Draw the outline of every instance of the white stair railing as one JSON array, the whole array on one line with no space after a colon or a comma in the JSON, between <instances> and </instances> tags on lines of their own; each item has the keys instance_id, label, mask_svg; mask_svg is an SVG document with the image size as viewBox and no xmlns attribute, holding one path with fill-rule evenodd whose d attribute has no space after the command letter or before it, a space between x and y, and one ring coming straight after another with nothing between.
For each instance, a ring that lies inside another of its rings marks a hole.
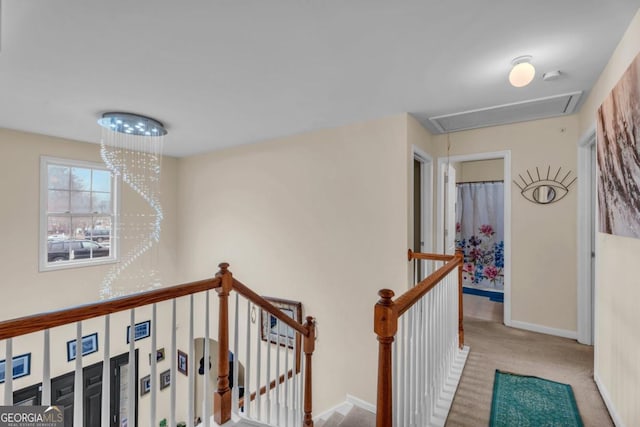
<instances>
[{"instance_id":1,"label":"white stair railing","mask_svg":"<svg viewBox=\"0 0 640 427\"><path fill-rule=\"evenodd\" d=\"M443 426L451 403L468 349L463 346L461 282L462 255L452 256L428 254L415 254L409 251L409 259L428 260L446 263L410 290L394 300L392 290L381 290L379 294L381 298L375 308L374 327L379 343L377 427Z\"/></svg>"}]
</instances>

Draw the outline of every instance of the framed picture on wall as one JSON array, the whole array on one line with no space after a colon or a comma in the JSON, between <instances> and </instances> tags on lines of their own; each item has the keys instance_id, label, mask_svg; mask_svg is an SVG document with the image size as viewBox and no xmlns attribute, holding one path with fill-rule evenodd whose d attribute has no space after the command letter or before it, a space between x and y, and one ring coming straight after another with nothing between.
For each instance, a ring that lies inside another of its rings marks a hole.
<instances>
[{"instance_id":1,"label":"framed picture on wall","mask_svg":"<svg viewBox=\"0 0 640 427\"><path fill-rule=\"evenodd\" d=\"M160 374L160 390L161 390L170 386L171 380L171 372L170 370L166 370Z\"/></svg>"},{"instance_id":2,"label":"framed picture on wall","mask_svg":"<svg viewBox=\"0 0 640 427\"><path fill-rule=\"evenodd\" d=\"M147 375L141 379L140 382L140 395L142 396L150 392L151 386L150 379L150 375Z\"/></svg>"},{"instance_id":3,"label":"framed picture on wall","mask_svg":"<svg viewBox=\"0 0 640 427\"><path fill-rule=\"evenodd\" d=\"M12 378L15 379L26 376L30 375L31 353L20 355L12 358L12 368L13 374ZM4 383L6 374L6 360L0 360L0 383Z\"/></svg>"},{"instance_id":4,"label":"framed picture on wall","mask_svg":"<svg viewBox=\"0 0 640 427\"><path fill-rule=\"evenodd\" d=\"M134 342L139 340L150 336L150 320L149 320L135 324L134 331ZM127 344L130 342L131 332L131 326L127 326L126 340Z\"/></svg>"},{"instance_id":5,"label":"framed picture on wall","mask_svg":"<svg viewBox=\"0 0 640 427\"><path fill-rule=\"evenodd\" d=\"M87 355L98 351L98 336L97 332L92 334L82 337L82 357ZM70 361L75 360L76 356L76 339L67 342L67 360Z\"/></svg>"},{"instance_id":6,"label":"framed picture on wall","mask_svg":"<svg viewBox=\"0 0 640 427\"><path fill-rule=\"evenodd\" d=\"M295 330L266 311L262 310L261 323L261 339L270 343L286 346L290 348L300 348L299 334L295 334ZM300 323L302 322L302 305L300 302L270 297L263 297L268 301L283 312L287 316Z\"/></svg>"},{"instance_id":7,"label":"framed picture on wall","mask_svg":"<svg viewBox=\"0 0 640 427\"><path fill-rule=\"evenodd\" d=\"M165 349L163 348L156 350L156 361L159 362L165 359ZM149 364L151 365L152 360L151 357L151 353L149 353Z\"/></svg>"},{"instance_id":8,"label":"framed picture on wall","mask_svg":"<svg viewBox=\"0 0 640 427\"><path fill-rule=\"evenodd\" d=\"M188 376L188 355L180 350L177 350L177 370L181 373Z\"/></svg>"}]
</instances>

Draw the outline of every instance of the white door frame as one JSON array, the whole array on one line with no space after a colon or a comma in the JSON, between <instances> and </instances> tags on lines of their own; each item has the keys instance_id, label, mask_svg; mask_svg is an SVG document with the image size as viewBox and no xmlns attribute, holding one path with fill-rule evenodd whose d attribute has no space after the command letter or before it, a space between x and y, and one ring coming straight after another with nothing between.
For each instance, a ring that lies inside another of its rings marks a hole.
<instances>
[{"instance_id":1,"label":"white door frame","mask_svg":"<svg viewBox=\"0 0 640 427\"><path fill-rule=\"evenodd\" d=\"M596 251L592 246L591 234L593 225L590 216L592 207L591 197L595 180L594 172L591 167L591 150L596 141L596 128L594 123L578 141L578 160L577 185L578 191L577 228L577 246L578 268L577 275L578 279L577 288L577 339L581 344L593 345L594 290L592 286L594 279L591 268L592 262L591 253Z\"/></svg>"},{"instance_id":2,"label":"white door frame","mask_svg":"<svg viewBox=\"0 0 640 427\"><path fill-rule=\"evenodd\" d=\"M421 202L421 211L422 215L421 222L421 234L420 238L422 243L421 251L429 253L433 251L433 222L432 218L433 206L433 158L428 154L413 144L412 149L413 156L411 161L416 160L421 163L421 183L422 187ZM413 221L413 177L413 168L411 168L412 178L410 181L411 207L411 215ZM426 269L427 265L423 261L423 276L427 273ZM416 284L410 283L409 287ZM409 277L414 277L411 273Z\"/></svg>"},{"instance_id":3,"label":"white door frame","mask_svg":"<svg viewBox=\"0 0 640 427\"><path fill-rule=\"evenodd\" d=\"M504 268L503 272L504 276L504 324L508 326L512 326L511 313L511 190L511 150L502 151L470 154L445 157L438 157L438 164L437 205L436 246L439 253L443 252L444 220L443 216L444 190L445 184L441 178L443 169L448 163L468 161L499 159L503 159L504 171Z\"/></svg>"}]
</instances>

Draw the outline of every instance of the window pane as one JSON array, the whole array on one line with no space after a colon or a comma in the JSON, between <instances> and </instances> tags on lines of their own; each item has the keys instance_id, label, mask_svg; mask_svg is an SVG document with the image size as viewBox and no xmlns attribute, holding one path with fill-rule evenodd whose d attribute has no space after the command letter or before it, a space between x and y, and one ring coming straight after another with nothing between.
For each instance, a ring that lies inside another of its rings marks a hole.
<instances>
[{"instance_id":1,"label":"window pane","mask_svg":"<svg viewBox=\"0 0 640 427\"><path fill-rule=\"evenodd\" d=\"M69 205L70 191L50 190L48 192L48 201L47 212L69 212Z\"/></svg>"},{"instance_id":2,"label":"window pane","mask_svg":"<svg viewBox=\"0 0 640 427\"><path fill-rule=\"evenodd\" d=\"M91 216L74 216L72 220L72 227L73 233L72 238L82 240L87 238L86 234L92 230L92 224L93 220Z\"/></svg>"},{"instance_id":3,"label":"window pane","mask_svg":"<svg viewBox=\"0 0 640 427\"><path fill-rule=\"evenodd\" d=\"M111 217L93 217L93 227L86 229L85 233L84 238L96 242L100 245L107 248L110 246L111 236Z\"/></svg>"},{"instance_id":4,"label":"window pane","mask_svg":"<svg viewBox=\"0 0 640 427\"><path fill-rule=\"evenodd\" d=\"M71 221L69 217L61 216L49 216L48 218L47 237L49 242L53 241L64 240L68 239L70 236L71 225Z\"/></svg>"},{"instance_id":5,"label":"window pane","mask_svg":"<svg viewBox=\"0 0 640 427\"><path fill-rule=\"evenodd\" d=\"M93 192L92 195L92 211L99 213L111 213L111 193Z\"/></svg>"},{"instance_id":6,"label":"window pane","mask_svg":"<svg viewBox=\"0 0 640 427\"><path fill-rule=\"evenodd\" d=\"M91 193L87 191L72 191L71 194L71 212L87 213L91 212L91 208L90 204L91 198Z\"/></svg>"},{"instance_id":7,"label":"window pane","mask_svg":"<svg viewBox=\"0 0 640 427\"><path fill-rule=\"evenodd\" d=\"M102 192L111 192L111 174L109 171L97 170L93 170L93 175L92 190Z\"/></svg>"},{"instance_id":8,"label":"window pane","mask_svg":"<svg viewBox=\"0 0 640 427\"><path fill-rule=\"evenodd\" d=\"M69 167L60 166L54 165L48 165L48 189L56 189L69 190Z\"/></svg>"},{"instance_id":9,"label":"window pane","mask_svg":"<svg viewBox=\"0 0 640 427\"><path fill-rule=\"evenodd\" d=\"M72 176L71 183L72 189L77 190L91 190L91 169L81 168L71 168L71 172Z\"/></svg>"}]
</instances>

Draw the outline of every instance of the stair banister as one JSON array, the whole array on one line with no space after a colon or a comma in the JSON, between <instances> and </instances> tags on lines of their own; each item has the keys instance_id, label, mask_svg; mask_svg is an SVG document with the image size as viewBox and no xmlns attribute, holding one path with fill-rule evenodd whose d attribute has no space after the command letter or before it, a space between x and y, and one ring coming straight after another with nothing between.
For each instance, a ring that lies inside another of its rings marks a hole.
<instances>
[{"instance_id":1,"label":"stair banister","mask_svg":"<svg viewBox=\"0 0 640 427\"><path fill-rule=\"evenodd\" d=\"M444 352L449 358L454 356L450 350L457 340L459 350L463 348L464 337L462 299L462 273L463 255L459 250L453 255L415 253L409 249L408 254L409 262L415 259L445 262L442 266L411 289L394 299L395 293L389 289L381 289L378 294L380 298L374 307L374 329L379 343L376 421L376 427L392 427L394 416L394 388L399 389L393 377L399 362L393 359L396 335L403 340L413 343L409 348L420 353L416 355L402 353L411 360L424 359L424 354L428 328L417 321L432 323L441 320L430 311L426 312L430 306L424 302L430 292L435 292L436 296L429 299L439 315L448 316L441 327L446 329L438 332L434 345ZM428 400L426 395L434 389L426 385L432 378L421 379L411 385L414 394L414 384L422 384L419 389L420 396L403 396L404 399L410 399L409 421L428 424L433 413L414 413L418 409L422 409L424 405L416 400L423 399ZM400 322L402 326L402 334L398 334L399 328L399 319L406 313L409 318L406 331L404 328L405 322ZM398 427L406 420L402 416L396 419ZM451 367L451 359L442 361L443 366ZM447 340L443 340L447 330L454 333ZM426 371L420 366L419 372ZM441 305L443 301L447 302L446 306ZM442 382L439 376L438 383Z\"/></svg>"},{"instance_id":2,"label":"stair banister","mask_svg":"<svg viewBox=\"0 0 640 427\"><path fill-rule=\"evenodd\" d=\"M176 298L189 297L189 356L188 371L195 373L193 312L194 306L194 294L203 292L208 306L209 290L216 289L219 298L218 327L219 358L216 362L218 370L217 387L211 400L207 399L207 406L213 401L213 411L205 410L206 414L212 414L216 423L223 424L231 419L233 398L230 386L229 347L229 295L234 290L248 300L248 308L253 304L269 315L295 330L293 367L260 389L258 377L256 392L245 390L248 394L240 402L248 407L253 399L273 391L277 384L285 383L284 390L288 388L286 381L297 381L296 375L304 371L304 375L298 375L303 382L299 404L292 404L300 415L292 415L293 421L308 427L313 427L312 410L312 355L315 349L316 326L314 317L308 316L305 323L300 323L286 315L279 309L234 278L227 263L222 263L215 278L147 291L108 300L50 312L32 315L0 322L0 340L4 340L8 371L12 373L12 338L44 330L44 347L47 355L43 357L43 392L49 391L49 329L76 323L76 348L82 348L82 321L99 317L105 317L104 367L111 356L109 344L110 314L128 311L130 315L129 330L129 360L133 360L137 350L133 335L135 327L135 308L151 305L153 323L152 354L156 350L155 333L156 321L155 304L172 300L172 318L173 330L171 338L172 353L176 352L175 326L176 322ZM5 404L12 404L12 376L8 375L5 381ZM76 376L82 372L82 353L78 352L76 359ZM175 424L175 398L171 398L170 414L171 424ZM189 377L189 401L193 400L193 373ZM82 406L77 404L75 420L81 422ZM172 378L177 366L175 354L171 356ZM102 425L109 425L111 421L108 416L102 418ZM303 350L305 355L303 364L297 352ZM205 338L208 339L208 321L205 321ZM193 419L193 408L189 405L188 416ZM130 407L127 414L133 419L134 412ZM135 385L137 378L130 379L130 384ZM237 320L234 329L234 334L238 333ZM155 360L151 359L152 374ZM103 375L111 370L103 368ZM150 420L155 419L155 414L150 414ZM204 315L209 319L209 309ZM238 362L236 353L233 362ZM288 400L285 392L285 407ZM233 387L239 387L236 380ZM259 350L260 339L257 333ZM236 368L234 374L239 374ZM102 382L108 386L107 381Z\"/></svg>"},{"instance_id":3,"label":"stair banister","mask_svg":"<svg viewBox=\"0 0 640 427\"><path fill-rule=\"evenodd\" d=\"M214 420L220 426L231 419L231 391L229 385L229 341L228 298L233 286L233 280L232 273L228 271L229 263L220 263L220 270L215 276L221 278L221 286L217 290L219 298L219 313L218 336L219 345L218 358L218 365L217 390L214 396Z\"/></svg>"}]
</instances>

